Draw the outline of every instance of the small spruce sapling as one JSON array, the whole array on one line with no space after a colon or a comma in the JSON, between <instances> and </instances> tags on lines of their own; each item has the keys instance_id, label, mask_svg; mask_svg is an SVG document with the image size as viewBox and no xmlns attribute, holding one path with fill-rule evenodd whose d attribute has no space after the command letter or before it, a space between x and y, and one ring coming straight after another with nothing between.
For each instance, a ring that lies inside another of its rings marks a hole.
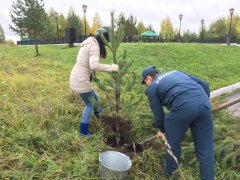
<instances>
[{"instance_id":1,"label":"small spruce sapling","mask_svg":"<svg viewBox=\"0 0 240 180\"><path fill-rule=\"evenodd\" d=\"M137 81L137 77L135 72L129 73L132 63L132 61L126 59L126 52L124 49L123 57L119 60L117 55L118 49L124 37L123 27L119 27L117 31L115 29L115 24L114 13L112 10L111 15L111 26L109 29L109 37L110 41L109 43L101 33L101 37L106 46L109 48L113 56L113 63L119 65L119 71L110 73L110 78L104 80L100 82L99 81L95 81L98 86L101 90L105 91L106 100L104 100L104 108L108 111L110 116L121 117L125 114L125 117L130 114L129 111L136 106L141 99L135 99L133 93L131 93L132 90ZM119 147L120 135L119 128L117 124L115 135L116 133L116 143Z\"/></svg>"},{"instance_id":2,"label":"small spruce sapling","mask_svg":"<svg viewBox=\"0 0 240 180\"><path fill-rule=\"evenodd\" d=\"M124 50L123 57L119 60L117 56L118 49L124 37L124 34L123 27L119 27L117 31L115 30L114 17L114 13L112 10L111 15L111 27L109 28L109 32L110 42L107 42L107 41L103 35L101 33L101 37L106 46L109 48L113 56L113 63L119 65L119 71L110 73L111 78L107 79L106 79L102 82L97 81L96 83L100 89L106 92L106 101L104 102L108 109L111 114L117 116L121 116L127 108L128 110L133 107L141 100L139 99L134 99L134 97L131 93L132 89L133 91L134 84L136 84L137 76L135 72L129 73L132 63L132 61L126 59L126 50ZM124 96L121 95L124 94Z\"/></svg>"}]
</instances>

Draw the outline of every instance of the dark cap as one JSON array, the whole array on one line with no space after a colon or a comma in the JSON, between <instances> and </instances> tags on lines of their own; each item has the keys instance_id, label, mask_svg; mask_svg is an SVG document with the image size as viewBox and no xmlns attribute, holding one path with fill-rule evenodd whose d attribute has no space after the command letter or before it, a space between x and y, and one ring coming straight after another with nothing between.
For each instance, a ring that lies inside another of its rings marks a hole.
<instances>
[{"instance_id":1,"label":"dark cap","mask_svg":"<svg viewBox=\"0 0 240 180\"><path fill-rule=\"evenodd\" d=\"M145 68L142 70L142 76L143 80L142 80L141 84L145 84L145 81L144 80L146 77L147 76L154 72L158 72L157 68L154 66L150 66Z\"/></svg>"}]
</instances>

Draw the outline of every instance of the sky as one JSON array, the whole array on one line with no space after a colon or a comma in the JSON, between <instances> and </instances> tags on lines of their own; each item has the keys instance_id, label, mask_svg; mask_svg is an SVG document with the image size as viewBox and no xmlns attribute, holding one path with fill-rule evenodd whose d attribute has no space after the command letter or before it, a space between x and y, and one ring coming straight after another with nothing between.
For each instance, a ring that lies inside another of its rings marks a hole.
<instances>
[{"instance_id":1,"label":"sky","mask_svg":"<svg viewBox=\"0 0 240 180\"><path fill-rule=\"evenodd\" d=\"M227 17L229 14L229 9L234 7L234 14L240 15L240 0L44 0L45 4L45 10L48 12L51 7L59 13L63 13L66 17L68 12L71 6L75 10L76 14L83 18L84 14L83 13L82 6L83 4L87 5L86 18L90 25L92 25L92 19L95 13L98 12L102 22L103 26L110 26L110 11L114 9L117 16L121 11L128 17L131 13L138 21L142 20L147 27L150 23L155 31L159 33L161 21L167 17L169 17L173 25L174 29L179 28L179 14L183 14L182 25L182 31L187 31L188 29L192 32L198 33L201 25L200 19L206 20L204 22L207 27L214 21L221 17ZM15 0L0 0L0 23L4 30L6 39L11 39L15 41L20 39L16 34L9 29L9 24L11 24L11 20L9 16L12 5Z\"/></svg>"}]
</instances>

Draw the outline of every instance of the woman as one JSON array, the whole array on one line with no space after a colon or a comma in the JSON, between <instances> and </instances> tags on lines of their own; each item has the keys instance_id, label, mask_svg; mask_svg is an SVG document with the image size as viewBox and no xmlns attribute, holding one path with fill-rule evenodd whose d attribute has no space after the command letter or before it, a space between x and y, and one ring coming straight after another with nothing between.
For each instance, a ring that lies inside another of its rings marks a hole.
<instances>
[{"instance_id":1,"label":"woman","mask_svg":"<svg viewBox=\"0 0 240 180\"><path fill-rule=\"evenodd\" d=\"M100 64L99 61L100 58L106 58L106 49L100 35L95 36L97 37L89 37L81 43L81 47L77 56L76 63L73 68L70 75L70 89L79 94L85 105L82 115L82 120L80 124L80 135L92 135L93 133L88 130L89 125L92 112L94 109L94 116L98 116L101 111L100 107L93 107L92 97L98 102L98 95L95 91L90 81L93 70L100 71L110 72L114 71L118 71L118 65L114 64L110 65L104 64ZM109 42L109 37L107 32L102 33Z\"/></svg>"}]
</instances>

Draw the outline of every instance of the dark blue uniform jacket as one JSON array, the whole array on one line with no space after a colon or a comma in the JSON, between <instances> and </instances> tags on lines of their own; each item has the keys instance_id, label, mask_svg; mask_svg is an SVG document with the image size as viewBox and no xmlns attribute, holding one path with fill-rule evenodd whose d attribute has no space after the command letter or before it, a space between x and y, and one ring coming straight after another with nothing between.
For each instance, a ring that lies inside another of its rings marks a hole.
<instances>
[{"instance_id":1,"label":"dark blue uniform jacket","mask_svg":"<svg viewBox=\"0 0 240 180\"><path fill-rule=\"evenodd\" d=\"M186 102L203 103L210 107L210 100L209 102L210 90L208 84L204 81L196 77L180 71L176 70L162 74L160 74L154 78L150 86L146 90L146 94L149 100L150 107L154 115L154 126L164 132L164 112L162 106L166 106L170 112L177 110L182 109Z\"/></svg>"}]
</instances>

